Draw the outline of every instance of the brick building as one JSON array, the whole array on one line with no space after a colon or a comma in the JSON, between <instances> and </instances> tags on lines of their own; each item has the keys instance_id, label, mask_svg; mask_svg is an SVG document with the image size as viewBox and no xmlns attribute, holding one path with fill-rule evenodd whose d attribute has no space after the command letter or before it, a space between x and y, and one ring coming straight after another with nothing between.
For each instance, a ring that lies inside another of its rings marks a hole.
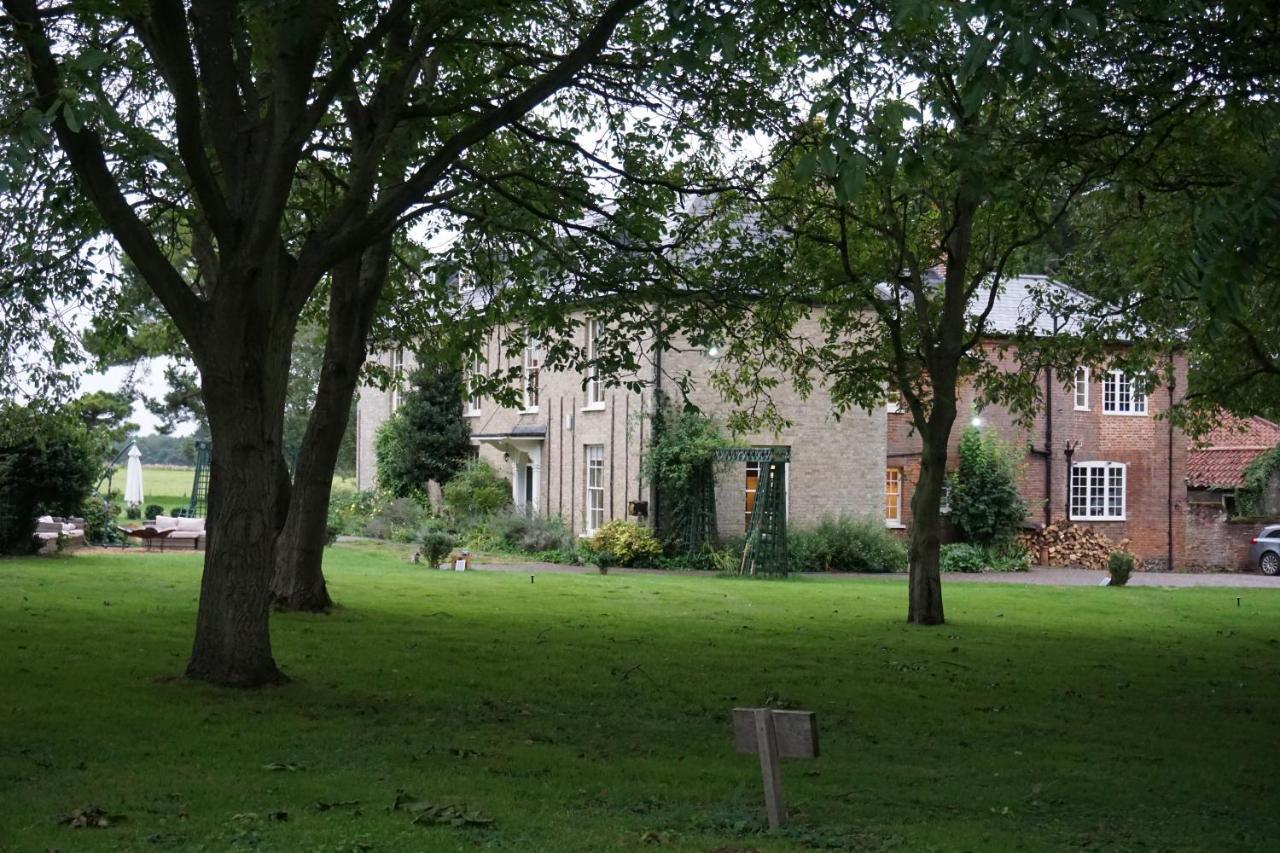
<instances>
[{"instance_id":1,"label":"brick building","mask_svg":"<svg viewBox=\"0 0 1280 853\"><path fill-rule=\"evenodd\" d=\"M648 511L664 498L642 476L642 460L650 439L656 394L679 398L673 377L688 375L695 379L689 399L710 415L727 415L729 408L703 379L714 368L714 354L691 346L657 354L646 341L636 341L637 362L646 366L642 379L643 391L610 386L582 373L544 369L537 343L513 359L501 351L497 332L473 368L491 373L516 367L530 384L521 409L504 408L487 399L468 400L466 409L478 455L511 478L514 503L543 515L560 515L575 534L587 534L610 519L632 518L638 501ZM1127 539L1135 553L1152 567L1178 566L1184 549L1187 441L1159 415L1185 389L1185 363L1178 363L1173 386L1144 389L1134 378L1109 370L1100 375L1083 368L1064 388L1061 376L1041 376L1049 403L1027 428L1016 425L1008 413L994 407L978 411L971 388L962 392L951 450L952 465L961 431L975 418L1013 444L1028 449L1020 486L1033 524L1064 518L1095 527L1116 541ZM847 413L836 421L828 394L820 386L805 400L785 380L772 392L776 406L793 425L778 435L746 435L747 444L789 446L788 517L793 524L813 523L825 515L844 514L883 517L887 526L906 532L910 523L910 502L919 467L919 444L906 414L892 409ZM716 475L717 528L723 537L743 533L758 472L742 462ZM373 434L397 407L396 393L365 390L360 399L357 421L357 478L360 488L371 488L374 480ZM1033 290L1059 286L1039 276L1007 280L988 321L994 333L1014 330L1034 307ZM592 320L580 315L573 344L591 351ZM379 356L388 367L399 356ZM1045 319L1045 334L1055 327ZM987 349L996 358L994 340Z\"/></svg>"},{"instance_id":2,"label":"brick building","mask_svg":"<svg viewBox=\"0 0 1280 853\"><path fill-rule=\"evenodd\" d=\"M588 535L609 519L649 520L662 497L642 475L642 460L651 440L654 407L658 394L679 400L675 376L705 377L714 366L715 352L689 346L657 353L648 341L636 341L637 363L646 365L645 375L616 377L621 382L637 378L645 384L640 392L611 386L581 372L544 369L541 345L535 342L515 359L503 352L498 331L472 368L492 374L515 366L526 379L523 408L503 408L487 397L469 400L464 407L478 455L511 479L514 505L545 516L560 516L575 535ZM787 511L791 523L812 523L829 513L877 517L881 514L886 425L882 412L847 412L836 422L829 397L820 386L805 400L783 382L772 395L793 425L776 435L763 433L740 437L749 445L790 447ZM716 472L717 529L722 538L744 533L760 471L753 463L736 463ZM357 480L359 488L371 488L374 481L374 436L379 425L392 415L398 403L395 391L364 390L357 412ZM688 398L706 414L725 416L731 409L705 381L695 381ZM579 315L573 343L591 353L594 321ZM388 354L378 356L384 365L412 369L412 357Z\"/></svg>"},{"instance_id":3,"label":"brick building","mask_svg":"<svg viewBox=\"0 0 1280 853\"><path fill-rule=\"evenodd\" d=\"M1186 535L1186 569L1252 569L1247 560L1251 540L1260 530L1259 519L1236 519L1235 491L1244 484L1244 472L1260 454L1280 444L1280 426L1261 417L1239 418L1228 416L1205 436L1188 448ZM1265 502L1271 505L1265 508L1273 518L1280 507L1280 496L1274 483Z\"/></svg>"},{"instance_id":4,"label":"brick building","mask_svg":"<svg viewBox=\"0 0 1280 853\"><path fill-rule=\"evenodd\" d=\"M1181 432L1159 416L1180 398L1186 386L1186 361L1178 356L1171 386L1149 387L1120 371L1079 369L1067 380L1049 370L1037 376L1046 402L1028 427L1016 424L1008 411L998 407L978 408L974 388L962 388L949 449L949 465L957 465L957 447L963 430L971 425L996 432L1009 445L1027 450L1021 472L1020 492L1028 507L1028 524L1043 524L1062 519L1095 528L1117 543L1128 539L1132 551L1151 568L1177 568L1184 552L1185 530L1187 443ZM886 522L905 531L910 526L910 502L919 469L920 443L911 426L909 414L891 408L887 415ZM1026 313L1039 304L1031 292L1042 287L1060 287L1038 275L1009 280L987 322L993 337L986 345L990 358L1003 358L1002 370L1017 370L1016 351L997 356L996 334L1010 333L1027 322ZM1052 323L1034 318L1038 332L1052 334Z\"/></svg>"}]
</instances>

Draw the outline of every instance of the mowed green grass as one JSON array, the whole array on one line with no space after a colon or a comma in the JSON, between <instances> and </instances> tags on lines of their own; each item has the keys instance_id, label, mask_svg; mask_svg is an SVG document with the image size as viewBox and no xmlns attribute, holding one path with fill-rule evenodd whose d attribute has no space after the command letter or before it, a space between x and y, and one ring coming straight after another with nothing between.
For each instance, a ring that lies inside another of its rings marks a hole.
<instances>
[{"instance_id":1,"label":"mowed green grass","mask_svg":"<svg viewBox=\"0 0 1280 853\"><path fill-rule=\"evenodd\" d=\"M277 659L294 681L258 693L221 690L177 679L189 651L201 555L130 552L0 561L0 850L680 850L1274 850L1280 826L1280 592L1257 590L1067 588L954 584L946 589L949 624L932 629L904 625L905 586L901 581L804 579L781 582L647 575L538 575L436 572L409 565L395 550L345 545L328 554L331 589L343 608L328 616L278 615L272 622ZM821 758L786 763L783 772L793 824L782 834L764 833L758 764L732 751L729 710L766 704L815 710L821 731ZM399 790L436 804L464 804L494 820L490 827L415 826L409 813L389 809ZM59 826L59 815L90 805L124 817L108 830Z\"/></svg>"},{"instance_id":2,"label":"mowed green grass","mask_svg":"<svg viewBox=\"0 0 1280 853\"><path fill-rule=\"evenodd\" d=\"M143 465L144 500L143 508L154 503L163 506L166 514L176 507L189 507L195 469L164 466L151 466ZM127 477L127 472L122 464L112 480L112 488L122 495ZM333 479L334 489L355 489L355 478L338 475ZM127 521L123 502L119 501L118 519L122 522Z\"/></svg>"}]
</instances>

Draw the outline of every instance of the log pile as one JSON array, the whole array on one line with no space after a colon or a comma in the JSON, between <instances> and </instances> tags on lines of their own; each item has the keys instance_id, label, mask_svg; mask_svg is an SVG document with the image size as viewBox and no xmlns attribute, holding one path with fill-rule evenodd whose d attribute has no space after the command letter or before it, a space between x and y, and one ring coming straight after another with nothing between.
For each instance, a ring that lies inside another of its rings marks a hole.
<instances>
[{"instance_id":1,"label":"log pile","mask_svg":"<svg viewBox=\"0 0 1280 853\"><path fill-rule=\"evenodd\" d=\"M1085 526L1077 525L1065 520L1058 520L1039 530L1022 532L1018 539L1028 550L1035 561L1042 565L1053 566L1076 566L1098 570L1106 570L1109 556L1114 551L1129 551L1129 538L1115 542L1104 534Z\"/></svg>"}]
</instances>

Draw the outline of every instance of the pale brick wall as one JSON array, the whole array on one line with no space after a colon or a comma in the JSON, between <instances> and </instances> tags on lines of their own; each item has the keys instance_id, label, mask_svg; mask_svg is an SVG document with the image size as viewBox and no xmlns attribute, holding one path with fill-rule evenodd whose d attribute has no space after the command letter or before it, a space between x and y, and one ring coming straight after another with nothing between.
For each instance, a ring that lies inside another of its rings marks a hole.
<instances>
[{"instance_id":1,"label":"pale brick wall","mask_svg":"<svg viewBox=\"0 0 1280 853\"><path fill-rule=\"evenodd\" d=\"M647 341L637 340L638 363L645 366L637 377L647 385L640 393L619 387L606 388L604 406L588 407L582 373L543 370L536 413L501 407L488 398L482 401L478 415L472 418L472 433L480 443L480 456L509 478L524 472L503 456L505 451L518 464L526 461L526 452L532 444L541 447L536 504L542 515L560 515L577 535L586 529L586 445L604 446L605 520L628 518L629 501L650 501L650 512L654 512L652 490L641 474L643 455L651 438L651 420L655 396L655 362L662 362L661 387L669 397L677 395L671 377L688 371L697 383L690 398L706 412L722 419L732 410L705 381L715 362L698 349L669 350L656 359ZM820 388L805 401L785 381L771 393L791 425L777 434L751 434L743 439L753 445L781 444L791 447L789 516L793 523L810 524L825 515L849 514L881 517L886 425L882 413L849 412L838 422L832 416L829 396ZM357 420L357 477L361 488L372 488L374 478L373 434L391 414L390 394L369 388L361 395ZM718 528L722 536L741 535L744 527L744 464L728 465L717 477ZM501 331L493 335L482 359L491 373L522 363L500 351ZM542 442L520 441L517 448L500 437L531 427L546 430ZM586 346L585 327L578 325L573 343ZM385 353L378 360L390 364Z\"/></svg>"}]
</instances>

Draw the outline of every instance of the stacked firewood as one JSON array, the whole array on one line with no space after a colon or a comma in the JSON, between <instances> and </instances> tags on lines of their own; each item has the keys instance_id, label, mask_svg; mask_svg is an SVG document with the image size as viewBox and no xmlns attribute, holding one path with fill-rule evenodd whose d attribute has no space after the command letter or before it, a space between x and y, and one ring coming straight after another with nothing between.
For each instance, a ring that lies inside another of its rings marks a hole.
<instances>
[{"instance_id":1,"label":"stacked firewood","mask_svg":"<svg viewBox=\"0 0 1280 853\"><path fill-rule=\"evenodd\" d=\"M1065 520L1058 520L1037 531L1026 531L1019 535L1019 540L1029 551L1033 560L1043 565L1054 566L1076 566L1098 570L1106 569L1110 553L1114 551L1128 551L1129 539L1113 541L1104 534L1085 526L1077 525Z\"/></svg>"}]
</instances>

